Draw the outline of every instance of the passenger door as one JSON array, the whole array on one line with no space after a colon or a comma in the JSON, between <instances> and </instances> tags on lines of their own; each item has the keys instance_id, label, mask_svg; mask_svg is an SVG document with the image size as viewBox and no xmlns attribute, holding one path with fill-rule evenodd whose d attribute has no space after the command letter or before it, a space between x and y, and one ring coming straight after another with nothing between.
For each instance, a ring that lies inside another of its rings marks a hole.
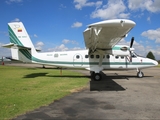
<instances>
[{"instance_id":1,"label":"passenger door","mask_svg":"<svg viewBox=\"0 0 160 120\"><path fill-rule=\"evenodd\" d=\"M73 66L78 67L84 66L83 65L83 60L82 55L78 54L75 54L73 58Z\"/></svg>"}]
</instances>

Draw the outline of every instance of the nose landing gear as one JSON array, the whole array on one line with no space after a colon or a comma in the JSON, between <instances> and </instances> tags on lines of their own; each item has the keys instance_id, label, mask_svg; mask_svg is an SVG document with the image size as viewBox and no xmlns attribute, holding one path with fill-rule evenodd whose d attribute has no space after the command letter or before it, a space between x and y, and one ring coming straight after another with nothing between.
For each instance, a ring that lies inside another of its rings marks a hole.
<instances>
[{"instance_id":1,"label":"nose landing gear","mask_svg":"<svg viewBox=\"0 0 160 120\"><path fill-rule=\"evenodd\" d=\"M144 77L144 73L137 68L137 77L139 78L143 78Z\"/></svg>"}]
</instances>

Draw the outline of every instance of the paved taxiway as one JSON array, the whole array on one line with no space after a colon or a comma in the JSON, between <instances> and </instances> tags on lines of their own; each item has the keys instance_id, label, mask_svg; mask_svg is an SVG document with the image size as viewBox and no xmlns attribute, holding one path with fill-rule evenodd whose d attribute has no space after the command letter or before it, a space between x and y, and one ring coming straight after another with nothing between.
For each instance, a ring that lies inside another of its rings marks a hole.
<instances>
[{"instance_id":1,"label":"paved taxiway","mask_svg":"<svg viewBox=\"0 0 160 120\"><path fill-rule=\"evenodd\" d=\"M101 119L160 119L160 68L156 67L143 70L145 77L143 78L136 78L136 71L108 71L104 72L102 81L89 81L88 88L80 92L72 94L54 102L47 106L41 107L33 111L29 112L24 115L19 116L15 119L25 120L26 119L38 119L36 120L45 119ZM89 72L84 71L79 71L89 76Z\"/></svg>"}]
</instances>

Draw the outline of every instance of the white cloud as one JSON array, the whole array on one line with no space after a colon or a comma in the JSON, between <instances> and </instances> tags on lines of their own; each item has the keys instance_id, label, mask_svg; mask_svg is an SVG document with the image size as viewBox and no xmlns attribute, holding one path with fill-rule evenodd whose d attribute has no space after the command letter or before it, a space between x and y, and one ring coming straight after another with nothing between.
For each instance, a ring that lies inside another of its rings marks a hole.
<instances>
[{"instance_id":1,"label":"white cloud","mask_svg":"<svg viewBox=\"0 0 160 120\"><path fill-rule=\"evenodd\" d=\"M37 48L35 49L41 50L44 45L44 43L42 42L37 42L35 46Z\"/></svg>"},{"instance_id":2,"label":"white cloud","mask_svg":"<svg viewBox=\"0 0 160 120\"><path fill-rule=\"evenodd\" d=\"M159 28L155 30L152 30L144 31L141 35L145 37L146 37L151 40L155 40L156 43L160 43L160 28Z\"/></svg>"},{"instance_id":3,"label":"white cloud","mask_svg":"<svg viewBox=\"0 0 160 120\"><path fill-rule=\"evenodd\" d=\"M7 4L16 3L20 3L24 1L22 0L7 0L5 1Z\"/></svg>"},{"instance_id":4,"label":"white cloud","mask_svg":"<svg viewBox=\"0 0 160 120\"><path fill-rule=\"evenodd\" d=\"M71 41L70 40L64 39L62 42L62 43L67 44Z\"/></svg>"},{"instance_id":5,"label":"white cloud","mask_svg":"<svg viewBox=\"0 0 160 120\"><path fill-rule=\"evenodd\" d=\"M100 7L102 5L102 1L92 2L88 2L88 0L74 0L75 6L76 9L80 10L84 7L87 7L96 6L96 8Z\"/></svg>"},{"instance_id":6,"label":"white cloud","mask_svg":"<svg viewBox=\"0 0 160 120\"><path fill-rule=\"evenodd\" d=\"M147 21L149 21L150 23L151 20L149 16L147 19Z\"/></svg>"},{"instance_id":7,"label":"white cloud","mask_svg":"<svg viewBox=\"0 0 160 120\"><path fill-rule=\"evenodd\" d=\"M134 49L135 47L135 51L136 53L145 57L146 51L145 46L144 45L139 43L135 41L134 40L133 47Z\"/></svg>"},{"instance_id":8,"label":"white cloud","mask_svg":"<svg viewBox=\"0 0 160 120\"><path fill-rule=\"evenodd\" d=\"M32 35L36 38L38 37L36 34Z\"/></svg>"},{"instance_id":9,"label":"white cloud","mask_svg":"<svg viewBox=\"0 0 160 120\"><path fill-rule=\"evenodd\" d=\"M128 0L128 5L129 9L133 10L137 10L141 9L142 11L147 10L147 11L155 13L155 12L159 12L160 10L160 0Z\"/></svg>"},{"instance_id":10,"label":"white cloud","mask_svg":"<svg viewBox=\"0 0 160 120\"><path fill-rule=\"evenodd\" d=\"M48 51L65 51L74 50L78 50L83 49L74 45L78 45L78 42L74 40L72 40L64 39L63 41L62 39L62 44L61 45L57 45L57 46L53 48L49 48ZM70 47L68 47L69 45ZM73 47L71 47L71 46L72 46Z\"/></svg>"},{"instance_id":11,"label":"white cloud","mask_svg":"<svg viewBox=\"0 0 160 120\"><path fill-rule=\"evenodd\" d=\"M35 45L39 46L43 46L45 44L42 42L37 42L37 44Z\"/></svg>"},{"instance_id":12,"label":"white cloud","mask_svg":"<svg viewBox=\"0 0 160 120\"><path fill-rule=\"evenodd\" d=\"M64 4L60 4L60 9L67 8Z\"/></svg>"},{"instance_id":13,"label":"white cloud","mask_svg":"<svg viewBox=\"0 0 160 120\"><path fill-rule=\"evenodd\" d=\"M62 42L64 44L68 44L69 43L78 45L78 42L77 42L73 40L64 39Z\"/></svg>"},{"instance_id":14,"label":"white cloud","mask_svg":"<svg viewBox=\"0 0 160 120\"><path fill-rule=\"evenodd\" d=\"M5 36L9 36L9 33L4 31L0 31L0 34L3 34Z\"/></svg>"},{"instance_id":15,"label":"white cloud","mask_svg":"<svg viewBox=\"0 0 160 120\"><path fill-rule=\"evenodd\" d=\"M127 9L122 0L109 0L107 4L108 5L103 5L101 8L97 9L93 12L92 11L91 18L96 18L107 19L122 18L129 18L130 13L127 13L125 12L126 10Z\"/></svg>"},{"instance_id":16,"label":"white cloud","mask_svg":"<svg viewBox=\"0 0 160 120\"><path fill-rule=\"evenodd\" d=\"M69 48L64 44L60 44L62 45L56 46L55 48L51 48L47 50L50 51L63 51L76 50L82 50L82 48L78 47Z\"/></svg>"},{"instance_id":17,"label":"white cloud","mask_svg":"<svg viewBox=\"0 0 160 120\"><path fill-rule=\"evenodd\" d=\"M74 22L76 23L72 23L74 24L70 27L74 28L78 28L82 26L83 24L80 22Z\"/></svg>"},{"instance_id":18,"label":"white cloud","mask_svg":"<svg viewBox=\"0 0 160 120\"><path fill-rule=\"evenodd\" d=\"M12 55L11 54L10 49L2 47L4 44L2 43L0 43L0 58L3 56L7 57Z\"/></svg>"},{"instance_id":19,"label":"white cloud","mask_svg":"<svg viewBox=\"0 0 160 120\"><path fill-rule=\"evenodd\" d=\"M2 43L0 43L0 47L1 47L5 44Z\"/></svg>"},{"instance_id":20,"label":"white cloud","mask_svg":"<svg viewBox=\"0 0 160 120\"><path fill-rule=\"evenodd\" d=\"M72 50L79 50L83 49L79 47L76 47L72 48Z\"/></svg>"},{"instance_id":21,"label":"white cloud","mask_svg":"<svg viewBox=\"0 0 160 120\"><path fill-rule=\"evenodd\" d=\"M61 51L67 51L68 49L64 44L60 44L62 45L56 47L55 49L58 51L58 50Z\"/></svg>"},{"instance_id":22,"label":"white cloud","mask_svg":"<svg viewBox=\"0 0 160 120\"><path fill-rule=\"evenodd\" d=\"M54 48L49 48L48 51L66 51L70 49L63 44L62 44L58 46L57 46Z\"/></svg>"},{"instance_id":23,"label":"white cloud","mask_svg":"<svg viewBox=\"0 0 160 120\"><path fill-rule=\"evenodd\" d=\"M12 22L20 22L20 19L18 18L14 18L16 19L12 20Z\"/></svg>"},{"instance_id":24,"label":"white cloud","mask_svg":"<svg viewBox=\"0 0 160 120\"><path fill-rule=\"evenodd\" d=\"M123 37L120 42L119 40L118 46L119 45L125 45L129 46L130 44L130 42L127 42Z\"/></svg>"}]
</instances>

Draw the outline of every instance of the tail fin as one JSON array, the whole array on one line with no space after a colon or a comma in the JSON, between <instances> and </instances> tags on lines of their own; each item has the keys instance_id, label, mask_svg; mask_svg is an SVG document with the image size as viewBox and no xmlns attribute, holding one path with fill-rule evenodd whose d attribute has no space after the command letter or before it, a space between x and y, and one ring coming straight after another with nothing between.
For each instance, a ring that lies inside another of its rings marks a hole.
<instances>
[{"instance_id":1,"label":"tail fin","mask_svg":"<svg viewBox=\"0 0 160 120\"><path fill-rule=\"evenodd\" d=\"M32 50L36 50L35 49L27 32L22 22L11 22L13 23L8 23L8 27L9 31L10 42L20 46L31 48Z\"/></svg>"},{"instance_id":2,"label":"tail fin","mask_svg":"<svg viewBox=\"0 0 160 120\"><path fill-rule=\"evenodd\" d=\"M31 41L31 40L22 22L11 22L13 23L8 23L8 27L10 40L10 44L9 44L4 47L10 47L11 49L12 58L18 60L26 62L31 62L32 60L32 53L33 55L36 51L32 42Z\"/></svg>"}]
</instances>

